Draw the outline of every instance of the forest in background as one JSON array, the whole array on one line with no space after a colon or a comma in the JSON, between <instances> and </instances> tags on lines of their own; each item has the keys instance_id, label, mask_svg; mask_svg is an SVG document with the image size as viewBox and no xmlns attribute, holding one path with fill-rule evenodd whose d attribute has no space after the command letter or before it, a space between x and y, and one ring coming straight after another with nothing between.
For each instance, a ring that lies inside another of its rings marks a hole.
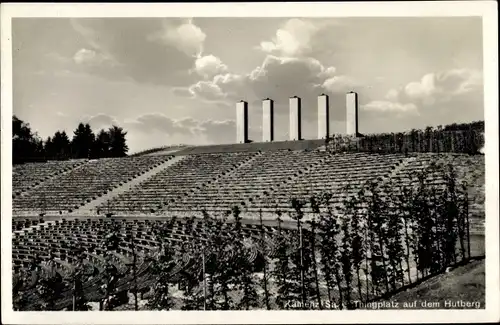
<instances>
[{"instance_id":1,"label":"forest in background","mask_svg":"<svg viewBox=\"0 0 500 325\"><path fill-rule=\"evenodd\" d=\"M39 137L37 133L33 131L28 123L18 118L14 114L12 122L12 154L13 164L28 162L41 162L49 160L61 160L87 158L91 159L115 157L123 157L127 155L128 149L126 138L127 132L120 127L114 125L107 130L101 129L96 135L89 124L80 123L74 131L72 138L64 131L56 131L54 135L44 140Z\"/></svg>"}]
</instances>

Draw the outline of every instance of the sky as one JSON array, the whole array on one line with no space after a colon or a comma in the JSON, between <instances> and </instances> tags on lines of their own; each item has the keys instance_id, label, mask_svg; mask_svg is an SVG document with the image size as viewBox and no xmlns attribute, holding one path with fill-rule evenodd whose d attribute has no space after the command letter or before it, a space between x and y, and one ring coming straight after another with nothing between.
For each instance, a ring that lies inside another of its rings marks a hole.
<instances>
[{"instance_id":1,"label":"sky","mask_svg":"<svg viewBox=\"0 0 500 325\"><path fill-rule=\"evenodd\" d=\"M302 97L302 132L305 139L317 136L317 96L323 93L330 96L330 130L334 133L345 133L345 93L351 91L357 92L359 97L359 132L366 133L392 132L484 119L483 88L482 22L480 17L424 17L388 18L52 18L13 18L12 23L13 57L13 113L28 123L44 139L58 130L65 130L71 137L79 122L90 123L95 132L115 124L126 129L130 153L159 146L177 144L214 144L235 142L235 103L245 99L249 104L249 137L256 142L261 139L262 99L271 97L275 102L275 140L286 140L288 136L288 98L294 96Z\"/></svg>"}]
</instances>

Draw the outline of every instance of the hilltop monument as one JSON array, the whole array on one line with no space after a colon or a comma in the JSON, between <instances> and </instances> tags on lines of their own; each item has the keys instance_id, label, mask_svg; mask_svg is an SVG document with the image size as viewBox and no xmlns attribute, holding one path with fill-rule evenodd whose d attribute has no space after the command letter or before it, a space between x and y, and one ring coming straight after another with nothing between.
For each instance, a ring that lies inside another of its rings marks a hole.
<instances>
[{"instance_id":1,"label":"hilltop monument","mask_svg":"<svg viewBox=\"0 0 500 325\"><path fill-rule=\"evenodd\" d=\"M238 143L248 143L248 103L242 100L236 104L236 141Z\"/></svg>"},{"instance_id":2,"label":"hilltop monument","mask_svg":"<svg viewBox=\"0 0 500 325\"><path fill-rule=\"evenodd\" d=\"M356 136L358 135L358 94L352 91L346 94L346 134Z\"/></svg>"}]
</instances>

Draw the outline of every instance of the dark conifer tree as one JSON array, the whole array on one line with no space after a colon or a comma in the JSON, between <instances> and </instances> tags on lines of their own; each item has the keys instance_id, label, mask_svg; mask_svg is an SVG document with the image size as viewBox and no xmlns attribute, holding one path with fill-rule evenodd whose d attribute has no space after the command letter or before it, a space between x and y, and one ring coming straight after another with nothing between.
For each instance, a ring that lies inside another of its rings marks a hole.
<instances>
[{"instance_id":1,"label":"dark conifer tree","mask_svg":"<svg viewBox=\"0 0 500 325\"><path fill-rule=\"evenodd\" d=\"M169 242L163 239L160 249L151 266L151 272L153 275L155 280L154 284L152 297L148 300L148 307L157 310L170 310L173 306L173 302L171 294L169 291L169 287L171 280L171 273L177 264L174 259L175 251Z\"/></svg>"},{"instance_id":2,"label":"dark conifer tree","mask_svg":"<svg viewBox=\"0 0 500 325\"><path fill-rule=\"evenodd\" d=\"M22 270L17 273L17 272L13 274L13 307L15 311L22 311L26 309L26 305L29 301L27 298L27 287L29 280L29 275L27 271Z\"/></svg>"},{"instance_id":3,"label":"dark conifer tree","mask_svg":"<svg viewBox=\"0 0 500 325\"><path fill-rule=\"evenodd\" d=\"M243 309L248 310L259 305L259 301L256 289L257 285L253 277L254 266L249 259L250 257L249 250L244 245L245 239L242 232L241 215L240 217L241 211L239 207L235 206L232 210L232 214L235 220L233 225L232 234L232 238L235 256L233 260L234 275L232 280L233 282L234 288L242 293L242 298L235 307L238 309ZM249 243L253 245L255 243Z\"/></svg>"},{"instance_id":4,"label":"dark conifer tree","mask_svg":"<svg viewBox=\"0 0 500 325\"><path fill-rule=\"evenodd\" d=\"M49 252L49 259L42 270L41 268L42 274L37 284L37 289L39 296L41 299L41 310L48 311L53 311L57 310L57 301L62 298L62 294L65 288L64 282L62 277L58 271L54 260L54 256L52 252Z\"/></svg>"},{"instance_id":5,"label":"dark conifer tree","mask_svg":"<svg viewBox=\"0 0 500 325\"><path fill-rule=\"evenodd\" d=\"M269 248L266 242L266 234L265 229L263 225L262 214L262 209L259 209L260 235L260 250L262 254L262 269L263 273L262 282L262 287L264 291L263 303L267 310L271 309L270 301L269 296L270 296L269 287L268 260L268 256Z\"/></svg>"},{"instance_id":6,"label":"dark conifer tree","mask_svg":"<svg viewBox=\"0 0 500 325\"><path fill-rule=\"evenodd\" d=\"M38 161L44 159L45 154L42 141L34 131L33 133L29 124L21 120L14 115L12 122L12 158L14 164L32 161Z\"/></svg>"},{"instance_id":7,"label":"dark conifer tree","mask_svg":"<svg viewBox=\"0 0 500 325\"><path fill-rule=\"evenodd\" d=\"M74 132L73 138L71 144L72 150L72 154L73 158L90 158L92 153L93 145L94 147L95 138L94 134L89 124L80 123L77 128Z\"/></svg>"},{"instance_id":8,"label":"dark conifer tree","mask_svg":"<svg viewBox=\"0 0 500 325\"><path fill-rule=\"evenodd\" d=\"M313 213L313 218L310 223L311 227L310 237L311 253L312 268L315 291L317 303L319 309L323 309L323 303L321 297L319 281L319 275L317 255L317 221L319 218L321 212L320 208L321 204L320 200L316 196L312 195L310 199L310 203Z\"/></svg>"},{"instance_id":9,"label":"dark conifer tree","mask_svg":"<svg viewBox=\"0 0 500 325\"><path fill-rule=\"evenodd\" d=\"M348 222L350 223L350 229L352 232L350 239L350 246L352 250L352 266L355 272L357 288L357 293L359 301L363 301L363 296L361 275L362 263L364 260L366 255L364 241L364 229L363 216L361 213L360 204L361 202L360 197L364 196L364 191L361 190L349 200L348 207L352 209ZM365 303L367 298L365 297Z\"/></svg>"},{"instance_id":10,"label":"dark conifer tree","mask_svg":"<svg viewBox=\"0 0 500 325\"><path fill-rule=\"evenodd\" d=\"M51 137L50 136L45 140L44 145L44 150L46 158L46 159L50 160L55 159L57 153Z\"/></svg>"},{"instance_id":11,"label":"dark conifer tree","mask_svg":"<svg viewBox=\"0 0 500 325\"><path fill-rule=\"evenodd\" d=\"M391 202L391 206L388 212L387 230L386 233L385 243L387 251L388 263L388 280L392 290L395 290L404 284L404 272L403 267L404 251L402 235L403 224L401 216L395 212L398 212L392 209L396 207L392 204L395 202L392 194L390 197Z\"/></svg>"},{"instance_id":12,"label":"dark conifer tree","mask_svg":"<svg viewBox=\"0 0 500 325\"><path fill-rule=\"evenodd\" d=\"M341 274L339 238L340 234L340 225L334 210L331 204L332 195L326 192L321 199L322 204L327 207L327 213L321 215L318 225L319 237L319 249L321 260L321 269L327 286L328 298L332 306L335 304L339 309L343 309L344 305L344 301L342 289L342 278Z\"/></svg>"},{"instance_id":13,"label":"dark conifer tree","mask_svg":"<svg viewBox=\"0 0 500 325\"><path fill-rule=\"evenodd\" d=\"M122 157L126 156L128 151L128 147L126 143L126 136L127 132L124 132L123 128L117 126L113 126L108 130L110 142L109 152L111 157Z\"/></svg>"},{"instance_id":14,"label":"dark conifer tree","mask_svg":"<svg viewBox=\"0 0 500 325\"><path fill-rule=\"evenodd\" d=\"M281 213L279 210L277 213L278 228L278 232L274 240L276 249L274 261L274 268L271 270L270 274L277 289L277 292L275 300L275 304L281 309L286 309L292 298L291 294L290 263L288 254L291 249L291 239L281 227Z\"/></svg>"},{"instance_id":15,"label":"dark conifer tree","mask_svg":"<svg viewBox=\"0 0 500 325\"><path fill-rule=\"evenodd\" d=\"M295 231L296 236L294 240L297 244L298 249L291 256L290 263L291 261L291 272L290 277L292 281L291 292L296 302L300 302L301 309L305 308L309 297L313 291L311 288L310 275L310 249L306 231L304 231L303 226L304 208L307 202L305 200L293 198L291 201L292 209L295 211L289 216L296 221L297 227L296 233Z\"/></svg>"},{"instance_id":16,"label":"dark conifer tree","mask_svg":"<svg viewBox=\"0 0 500 325\"><path fill-rule=\"evenodd\" d=\"M399 190L399 194L396 194L396 198L395 204L398 208L399 214L401 216L403 224L403 229L404 243L405 247L404 251L406 266L406 270L408 278L408 283L412 284L412 280L410 274L411 265L412 245L412 238L411 231L414 227L413 224L414 222L412 214L412 210L411 203L412 205L413 188L404 185L399 188L392 185L394 192Z\"/></svg>"},{"instance_id":17,"label":"dark conifer tree","mask_svg":"<svg viewBox=\"0 0 500 325\"><path fill-rule=\"evenodd\" d=\"M71 144L69 139L65 131L59 132L61 131L57 131L52 138L52 143L54 148L55 158L54 156L55 159L62 160L67 159L71 157Z\"/></svg>"},{"instance_id":18,"label":"dark conifer tree","mask_svg":"<svg viewBox=\"0 0 500 325\"><path fill-rule=\"evenodd\" d=\"M103 274L103 283L101 287L104 295L103 304L105 310L113 310L116 306L117 302L116 291L116 286L120 277L120 274L113 260L113 253L118 249L120 241L120 226L118 222L113 221L103 243L105 251L105 262Z\"/></svg>"},{"instance_id":19,"label":"dark conifer tree","mask_svg":"<svg viewBox=\"0 0 500 325\"><path fill-rule=\"evenodd\" d=\"M389 291L389 285L387 277L387 263L385 251L385 246L384 242L386 237L386 231L384 225L386 221L387 213L385 202L381 198L379 190L375 182L369 182L368 187L369 191L367 201L367 218L370 246L370 254L371 258L370 265L370 273L371 277L373 294L376 295Z\"/></svg>"},{"instance_id":20,"label":"dark conifer tree","mask_svg":"<svg viewBox=\"0 0 500 325\"><path fill-rule=\"evenodd\" d=\"M96 137L93 148L93 156L96 157L101 158L105 158L110 157L110 150L111 142L110 135L107 131L103 130L100 130Z\"/></svg>"},{"instance_id":21,"label":"dark conifer tree","mask_svg":"<svg viewBox=\"0 0 500 325\"><path fill-rule=\"evenodd\" d=\"M234 276L234 269L231 238L228 234L223 219L207 219L207 244L210 248L207 252L206 261L207 283L207 309L212 310L229 310L234 306L234 302L230 292L231 281Z\"/></svg>"},{"instance_id":22,"label":"dark conifer tree","mask_svg":"<svg viewBox=\"0 0 500 325\"><path fill-rule=\"evenodd\" d=\"M181 309L184 310L204 310L205 305L204 284L204 275L203 271L204 269L203 264L199 267L184 271L183 276L181 281L184 281L184 289L182 301L183 303ZM202 240L197 240L191 243L187 248L186 254L190 255L194 263L203 263L203 250L207 250L204 243L203 244L204 238L199 238Z\"/></svg>"},{"instance_id":23,"label":"dark conifer tree","mask_svg":"<svg viewBox=\"0 0 500 325\"><path fill-rule=\"evenodd\" d=\"M72 288L73 302L73 306L72 310L77 311L85 311L89 310L89 306L85 294L83 286L88 275L93 273L93 270L90 270L88 265L84 264L84 257L85 259L84 251L80 248L73 249L74 257L77 261L74 269L70 276L70 281L69 286L73 287Z\"/></svg>"}]
</instances>

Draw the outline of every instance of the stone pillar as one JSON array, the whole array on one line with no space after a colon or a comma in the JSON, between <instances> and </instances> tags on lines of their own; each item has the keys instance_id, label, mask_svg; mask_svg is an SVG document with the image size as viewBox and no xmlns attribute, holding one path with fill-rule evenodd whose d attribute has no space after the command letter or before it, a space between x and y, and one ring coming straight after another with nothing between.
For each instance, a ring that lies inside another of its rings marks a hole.
<instances>
[{"instance_id":1,"label":"stone pillar","mask_svg":"<svg viewBox=\"0 0 500 325\"><path fill-rule=\"evenodd\" d=\"M248 143L248 103L242 100L236 104L236 143Z\"/></svg>"},{"instance_id":2,"label":"stone pillar","mask_svg":"<svg viewBox=\"0 0 500 325\"><path fill-rule=\"evenodd\" d=\"M263 111L263 117L262 130L263 134L262 137L262 141L265 142L273 141L274 139L274 101L268 98L264 100L263 101L262 105Z\"/></svg>"},{"instance_id":3,"label":"stone pillar","mask_svg":"<svg viewBox=\"0 0 500 325\"><path fill-rule=\"evenodd\" d=\"M318 97L318 139L327 139L329 136L329 99L328 95L323 94L319 96Z\"/></svg>"},{"instance_id":4,"label":"stone pillar","mask_svg":"<svg viewBox=\"0 0 500 325\"><path fill-rule=\"evenodd\" d=\"M301 99L296 96L289 98L290 119L289 140L301 140Z\"/></svg>"},{"instance_id":5,"label":"stone pillar","mask_svg":"<svg viewBox=\"0 0 500 325\"><path fill-rule=\"evenodd\" d=\"M353 92L346 93L346 134L356 136L358 135L358 97L357 93Z\"/></svg>"}]
</instances>

